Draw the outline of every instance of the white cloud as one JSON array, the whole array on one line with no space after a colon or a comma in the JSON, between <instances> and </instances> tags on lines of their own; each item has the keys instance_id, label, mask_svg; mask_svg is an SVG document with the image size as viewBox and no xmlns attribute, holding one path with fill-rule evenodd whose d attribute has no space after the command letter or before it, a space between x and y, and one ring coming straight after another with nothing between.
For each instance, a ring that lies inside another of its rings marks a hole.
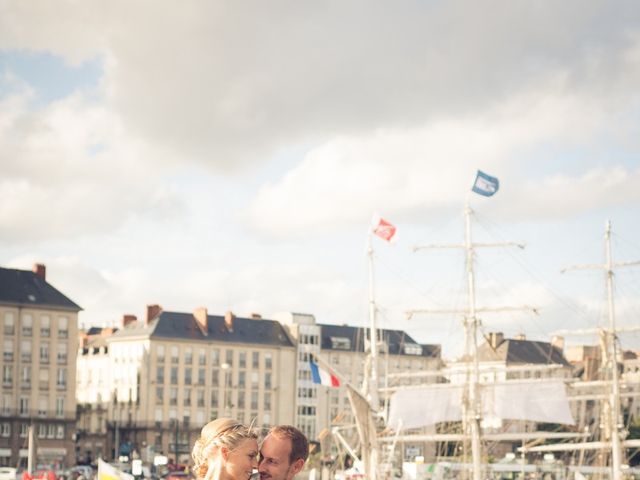
<instances>
[{"instance_id":1,"label":"white cloud","mask_svg":"<svg viewBox=\"0 0 640 480\"><path fill-rule=\"evenodd\" d=\"M610 113L600 101L569 90L565 76L552 76L545 85L540 85L533 91L522 92L496 108L471 116L448 118L407 129L382 129L370 134L337 138L311 150L303 160L278 181L263 186L247 212L247 220L257 231L273 236L310 235L333 230L368 216L375 210L407 218L425 217L430 211L457 208L470 188L477 167L504 179L501 193L493 199L495 211L510 217L528 215L544 218L563 217L603 206L627 204L638 199L637 183L640 171L630 172L623 167L593 169L577 175L553 174L542 181L537 173L535 183L511 174L526 167L518 158L541 150L540 146L566 143L587 146L594 143L592 138L610 129L610 123L619 110ZM587 165L597 160L597 153L586 154Z\"/></svg>"},{"instance_id":2,"label":"white cloud","mask_svg":"<svg viewBox=\"0 0 640 480\"><path fill-rule=\"evenodd\" d=\"M462 116L489 109L521 91L537 87L553 75L564 74L569 89L587 96L623 99L636 94L639 8L632 2L623 2L613 10L607 2L565 2L552 8L497 2L483 5L461 0L452 2L391 5L376 2L366 5L337 3L322 5L278 2L267 5L253 3L246 9L235 3L196 2L158 6L156 2L112 2L103 5L47 4L22 2L6 5L0 23L0 47L52 51L74 62L98 56L104 59L107 101L129 133L150 143L161 144L182 158L186 156L223 169L267 158L283 145L326 141L337 134L364 135L382 128L398 129L428 123L441 115Z\"/></svg>"},{"instance_id":3,"label":"white cloud","mask_svg":"<svg viewBox=\"0 0 640 480\"><path fill-rule=\"evenodd\" d=\"M0 222L4 241L47 240L72 237L88 233L111 231L120 227L133 215L141 215L161 211L163 217L168 219L181 209L180 203L169 187L158 181L157 175L163 166L155 161L162 156L161 151L142 144L126 135L117 116L77 94L38 110L31 110L28 103L30 95L28 91L18 91L2 99L2 108L0 114L0 155L3 159L3 177L0 181L0 195L3 199L0 209Z\"/></svg>"}]
</instances>

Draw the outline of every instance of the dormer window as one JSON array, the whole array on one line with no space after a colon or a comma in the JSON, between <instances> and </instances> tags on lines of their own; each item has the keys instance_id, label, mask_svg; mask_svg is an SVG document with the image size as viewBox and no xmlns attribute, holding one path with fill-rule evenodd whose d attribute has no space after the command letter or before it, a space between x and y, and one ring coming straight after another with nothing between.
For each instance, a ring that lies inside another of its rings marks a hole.
<instances>
[{"instance_id":1,"label":"dormer window","mask_svg":"<svg viewBox=\"0 0 640 480\"><path fill-rule=\"evenodd\" d=\"M349 338L343 337L330 337L331 345L332 349L343 350L350 350L351 348L351 342Z\"/></svg>"},{"instance_id":2,"label":"dormer window","mask_svg":"<svg viewBox=\"0 0 640 480\"><path fill-rule=\"evenodd\" d=\"M407 343L408 344L404 344L404 353L407 355L422 355L422 346L417 344Z\"/></svg>"}]
</instances>

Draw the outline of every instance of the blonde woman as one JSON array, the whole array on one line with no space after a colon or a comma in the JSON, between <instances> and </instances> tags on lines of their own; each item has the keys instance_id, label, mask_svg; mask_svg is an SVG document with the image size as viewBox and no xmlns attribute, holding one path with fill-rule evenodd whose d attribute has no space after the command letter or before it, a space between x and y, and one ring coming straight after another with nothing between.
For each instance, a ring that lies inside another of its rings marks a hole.
<instances>
[{"instance_id":1,"label":"blonde woman","mask_svg":"<svg viewBox=\"0 0 640 480\"><path fill-rule=\"evenodd\" d=\"M196 442L192 451L192 457L194 461L193 473L198 480L249 480L253 472L257 467L257 460L258 452L257 435L248 427L232 419L226 418L220 418L210 422L202 428L200 437Z\"/></svg>"}]
</instances>

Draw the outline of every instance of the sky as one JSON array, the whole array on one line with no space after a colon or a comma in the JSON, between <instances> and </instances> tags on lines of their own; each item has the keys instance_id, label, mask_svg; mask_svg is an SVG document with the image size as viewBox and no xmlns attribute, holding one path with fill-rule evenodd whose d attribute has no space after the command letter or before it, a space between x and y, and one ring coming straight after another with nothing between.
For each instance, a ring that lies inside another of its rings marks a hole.
<instances>
[{"instance_id":1,"label":"sky","mask_svg":"<svg viewBox=\"0 0 640 480\"><path fill-rule=\"evenodd\" d=\"M472 233L475 242L526 242L526 248L479 248L476 257L476 303L478 307L533 306L537 310L481 315L481 333L496 331L546 341L559 329L594 328L608 324L603 270L559 270L572 265L604 263L604 222L612 221L614 261L640 261L640 4L634 1L475 1L177 2L46 2L6 0L0 4L0 266L29 270L36 261L47 265L47 280L81 306L80 326L118 324L123 314L144 315L146 305L156 303L171 311L190 311L205 305L210 314L300 312L314 314L318 323L368 325L368 267L366 248L372 216L377 213L398 227L398 241L390 245L374 237L374 286L379 327L404 329L419 343L440 344L447 359L462 353L462 314L406 316L411 309L462 309L467 301L463 251L454 249L412 250L415 245L463 242L465 201L473 208ZM640 324L640 269L629 267L615 272L615 310L617 325ZM469 192L478 169L500 179L500 190L489 199ZM623 348L640 348L640 333L620 335ZM566 343L596 343L595 337L566 336Z\"/></svg>"}]
</instances>

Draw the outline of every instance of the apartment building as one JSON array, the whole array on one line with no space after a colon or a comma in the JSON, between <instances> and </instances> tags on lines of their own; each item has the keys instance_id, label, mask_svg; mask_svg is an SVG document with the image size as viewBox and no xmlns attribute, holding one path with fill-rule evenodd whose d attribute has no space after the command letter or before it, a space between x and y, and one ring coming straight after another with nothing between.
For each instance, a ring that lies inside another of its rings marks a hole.
<instances>
[{"instance_id":1,"label":"apartment building","mask_svg":"<svg viewBox=\"0 0 640 480\"><path fill-rule=\"evenodd\" d=\"M3 321L0 337L3 348L3 353L0 363L2 371L2 395L0 405L0 466L26 466L27 459L29 426L34 428L36 464L47 466L68 466L76 464L74 442L76 415L75 383L76 379L77 321L79 306L46 281L46 266L37 263L31 271L0 268L0 317Z\"/></svg>"},{"instance_id":2,"label":"apartment building","mask_svg":"<svg viewBox=\"0 0 640 480\"><path fill-rule=\"evenodd\" d=\"M102 381L108 384L108 399L91 395L92 382L99 380L80 377L77 397L85 399L80 405L81 417L80 450L84 456L95 458L101 454L110 459L119 456L139 457L150 462L155 455L162 454L181 462L189 462L191 448L203 425L212 419L222 416L230 416L243 422L266 428L274 424L293 423L295 398L294 378L290 371L296 360L295 346L285 330L278 322L255 315L250 318L237 317L229 311L223 316L209 315L206 309L200 308L191 313L165 311L158 305L149 305L144 319L138 320L132 316L124 316L122 327L112 334L104 337L105 346L95 344L89 354L78 357L78 369L88 371L90 362L100 362L105 367Z\"/></svg>"},{"instance_id":3,"label":"apartment building","mask_svg":"<svg viewBox=\"0 0 640 480\"><path fill-rule=\"evenodd\" d=\"M348 382L359 389L363 383L368 355L369 336L366 328L343 325L317 324L313 315L294 313L284 313L276 315L296 341L297 350L295 374L296 399L295 406L295 424L312 440L324 440L331 427L353 425L354 420L345 386L336 388L313 384L308 360L312 355L319 356ZM421 345L404 331L380 329L378 342L380 351L377 369L379 378L378 383L380 387L385 385L387 375L393 373L427 371L437 371L441 365L441 350L439 345ZM424 453L425 445L406 444L402 447L409 452ZM329 448L335 455L337 451L335 442L323 441L323 448ZM355 429L343 432L345 437L353 442L357 435Z\"/></svg>"}]
</instances>

